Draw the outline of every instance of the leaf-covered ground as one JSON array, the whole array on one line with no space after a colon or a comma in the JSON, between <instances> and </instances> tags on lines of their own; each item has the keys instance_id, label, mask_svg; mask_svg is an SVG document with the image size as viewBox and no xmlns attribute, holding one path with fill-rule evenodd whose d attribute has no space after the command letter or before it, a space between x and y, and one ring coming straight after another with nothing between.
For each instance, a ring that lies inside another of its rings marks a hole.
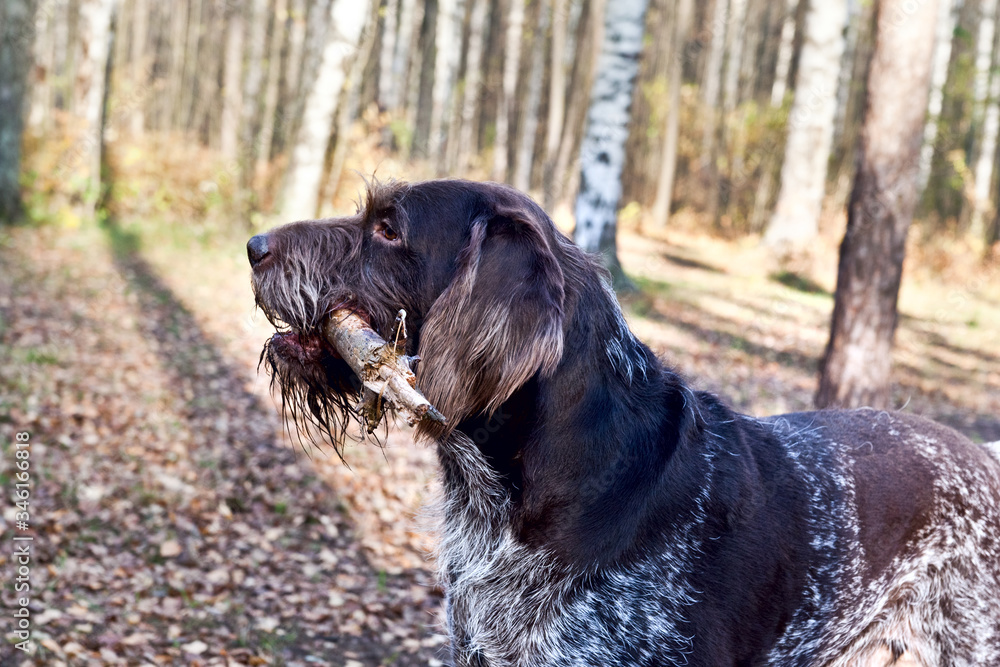
<instances>
[{"instance_id":1,"label":"leaf-covered ground","mask_svg":"<svg viewBox=\"0 0 1000 667\"><path fill-rule=\"evenodd\" d=\"M431 450L400 430L390 431L384 449L362 444L347 446L348 469L327 448L302 449L282 430L266 379L255 368L269 326L253 309L243 245L246 234L220 234L191 223L156 224L145 220L102 227L16 229L0 237L0 477L5 505L0 510L0 581L11 578L16 509L11 502L14 433L31 432L32 625L35 654L26 657L0 644L0 664L393 665L436 664L442 657L441 597L427 552L434 543L421 509L434 497L435 462ZM809 254L779 268L754 245L719 241L673 231L668 239L621 234L623 263L643 291L625 303L634 330L699 386L716 391L741 409L760 414L809 408L827 330L836 259L832 237ZM1000 439L1000 293L996 268L928 255L915 250L902 295L894 399L899 407L940 419L979 440ZM14 592L5 582L0 613L10 620Z\"/></svg>"},{"instance_id":2,"label":"leaf-covered ground","mask_svg":"<svg viewBox=\"0 0 1000 667\"><path fill-rule=\"evenodd\" d=\"M214 665L432 665L443 649L438 614L440 593L426 561L390 570L373 562L345 509L344 494L366 503L365 488L340 490L302 453L283 439L273 404L260 390L254 351L235 357L233 343L246 340L246 330L222 340L170 288L137 249L137 240L124 230L21 230L4 239L0 280L3 356L0 367L3 516L0 526L4 632L12 613L14 508L11 502L14 433L30 432L32 559L30 577L34 654L27 658L13 649L8 636L0 647L0 664L51 665L173 664ZM211 294L214 275L201 275L196 257L188 264L181 254L172 269L190 279L195 301L202 287ZM229 329L224 305L215 314L213 326ZM406 517L386 511L384 518L407 524ZM250 312L245 298L235 308Z\"/></svg>"}]
</instances>

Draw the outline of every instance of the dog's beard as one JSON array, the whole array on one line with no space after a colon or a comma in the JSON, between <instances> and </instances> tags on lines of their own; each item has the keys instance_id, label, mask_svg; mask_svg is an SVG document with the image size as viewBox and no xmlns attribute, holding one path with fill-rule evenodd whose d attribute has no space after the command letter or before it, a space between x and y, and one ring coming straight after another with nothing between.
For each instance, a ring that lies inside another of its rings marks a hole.
<instances>
[{"instance_id":1,"label":"dog's beard","mask_svg":"<svg viewBox=\"0 0 1000 667\"><path fill-rule=\"evenodd\" d=\"M282 419L289 433L308 452L308 445L330 445L342 460L346 438L358 440L372 439L381 445L387 425L386 411L375 412L363 409L362 400L364 394L363 385L347 364L326 344L314 337L290 332L279 332L266 342L261 354L260 363L264 365L271 378L271 390L280 394ZM383 436L377 435L380 426Z\"/></svg>"}]
</instances>

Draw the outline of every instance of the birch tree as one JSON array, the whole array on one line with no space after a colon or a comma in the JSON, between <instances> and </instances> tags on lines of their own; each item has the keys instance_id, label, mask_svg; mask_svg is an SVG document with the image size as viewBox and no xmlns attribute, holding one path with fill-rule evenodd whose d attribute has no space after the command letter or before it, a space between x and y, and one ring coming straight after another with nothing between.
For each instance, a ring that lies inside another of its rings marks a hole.
<instances>
[{"instance_id":1,"label":"birch tree","mask_svg":"<svg viewBox=\"0 0 1000 667\"><path fill-rule=\"evenodd\" d=\"M858 168L848 209L847 229L840 250L838 276L830 339L824 356L816 402L819 407L834 406L888 408L890 401L891 352L897 321L897 303L907 236L917 199L918 159L922 140L929 88L932 50L926 47L933 42L936 12L935 1L881 0L877 12L876 41L868 74L866 110L859 145Z\"/></svg>"},{"instance_id":2,"label":"birch tree","mask_svg":"<svg viewBox=\"0 0 1000 667\"><path fill-rule=\"evenodd\" d=\"M680 116L682 71L684 44L693 11L693 0L679 0L677 5L672 37L672 52L668 76L668 106L663 138L662 162L657 183L656 197L650 215L652 224L657 227L665 227L668 223L677 163Z\"/></svg>"},{"instance_id":3,"label":"birch tree","mask_svg":"<svg viewBox=\"0 0 1000 667\"><path fill-rule=\"evenodd\" d=\"M464 169L474 148L475 127L474 123L480 92L480 85L482 70L485 25L488 0L468 0L471 4L470 11L468 46L466 53L466 66L458 117L452 120L455 126L449 134L449 171Z\"/></svg>"},{"instance_id":4,"label":"birch tree","mask_svg":"<svg viewBox=\"0 0 1000 667\"><path fill-rule=\"evenodd\" d=\"M807 2L809 0L785 0L785 13L782 20L775 70L775 75L771 95L771 104L776 107L782 105L787 90L788 78L793 52L793 45L795 34L795 21L796 7L799 1Z\"/></svg>"},{"instance_id":5,"label":"birch tree","mask_svg":"<svg viewBox=\"0 0 1000 667\"><path fill-rule=\"evenodd\" d=\"M942 111L944 95L944 87L946 80L957 16L952 7L952 0L939 0L930 91L928 105L927 121L924 133L924 142L921 150L919 167L918 188L922 192L927 184L930 175L933 150L937 138L939 117Z\"/></svg>"},{"instance_id":6,"label":"birch tree","mask_svg":"<svg viewBox=\"0 0 1000 667\"><path fill-rule=\"evenodd\" d=\"M985 220L990 208L990 193L993 177L993 167L996 156L997 137L1000 126L1000 78L995 70L996 61L995 32L998 5L997 0L983 0L977 44L975 98L977 116L980 121L979 125L982 129L974 164L973 179L973 195L971 203L970 232L977 241L983 237Z\"/></svg>"},{"instance_id":7,"label":"birch tree","mask_svg":"<svg viewBox=\"0 0 1000 667\"><path fill-rule=\"evenodd\" d=\"M91 215L98 199L101 180L101 138L106 69L108 56L114 0L80 0L79 11L77 51L75 55L75 76L74 96L78 130L72 147L59 167L59 174L73 181L71 187L82 202L81 211L83 215Z\"/></svg>"},{"instance_id":8,"label":"birch tree","mask_svg":"<svg viewBox=\"0 0 1000 667\"><path fill-rule=\"evenodd\" d=\"M642 50L647 0L617 0L606 5L604 21L605 34L592 93L583 143L579 194L576 199L574 240L583 250L601 253L604 262L611 272L616 289L626 289L630 286L618 260L616 243L617 215L622 189L621 177L625 159L624 147L628 136L628 123L634 84L638 71L638 57Z\"/></svg>"},{"instance_id":9,"label":"birch tree","mask_svg":"<svg viewBox=\"0 0 1000 667\"><path fill-rule=\"evenodd\" d=\"M268 50L268 68L267 72L259 138L259 147L256 158L255 172L262 171L271 158L271 148L275 125L275 116L278 105L280 78L281 52L286 33L285 26L288 16L288 0L275 0L274 13L274 20Z\"/></svg>"},{"instance_id":10,"label":"birch tree","mask_svg":"<svg viewBox=\"0 0 1000 667\"><path fill-rule=\"evenodd\" d=\"M547 0L536 0L531 42L530 67L528 71L526 96L521 103L523 121L518 142L514 168L511 181L516 188L526 191L531 187L531 176L540 111L542 85L544 74L544 36L547 29L548 11Z\"/></svg>"},{"instance_id":11,"label":"birch tree","mask_svg":"<svg viewBox=\"0 0 1000 667\"><path fill-rule=\"evenodd\" d=\"M438 171L443 173L446 169L446 138L449 133L450 120L449 111L452 107L452 97L460 65L462 28L465 9L464 0L438 0L438 19L436 29L436 50L434 64L435 71L432 98L433 102L429 134L428 153L436 159Z\"/></svg>"},{"instance_id":12,"label":"birch tree","mask_svg":"<svg viewBox=\"0 0 1000 667\"><path fill-rule=\"evenodd\" d=\"M370 0L335 0L330 7L330 25L326 43L323 49L318 75L307 96L303 117L293 147L281 204L281 218L288 220L308 219L316 215L318 207L318 197L325 153L330 139L337 100L343 87L350 63L357 51L364 26L369 15Z\"/></svg>"},{"instance_id":13,"label":"birch tree","mask_svg":"<svg viewBox=\"0 0 1000 667\"><path fill-rule=\"evenodd\" d=\"M35 0L8 0L0 5L0 90L0 221L13 221L20 217L22 209L20 190L21 148L26 108L27 80L32 63L34 28Z\"/></svg>"},{"instance_id":14,"label":"birch tree","mask_svg":"<svg viewBox=\"0 0 1000 667\"><path fill-rule=\"evenodd\" d=\"M427 0L424 4L424 8L418 40L421 67L419 73L412 151L415 156L423 158L428 157L433 110L433 96L437 66L437 40L436 29L438 21L438 0Z\"/></svg>"},{"instance_id":15,"label":"birch tree","mask_svg":"<svg viewBox=\"0 0 1000 667\"><path fill-rule=\"evenodd\" d=\"M492 179L502 181L507 179L509 146L508 144L511 114L515 101L517 78L520 62L520 51L524 18L524 0L510 0L510 4L507 22L502 89L498 105Z\"/></svg>"},{"instance_id":16,"label":"birch tree","mask_svg":"<svg viewBox=\"0 0 1000 667\"><path fill-rule=\"evenodd\" d=\"M788 123L788 131L779 194L774 213L765 234L765 242L772 245L806 242L816 236L825 188L827 168L834 130L833 122L836 110L838 77L844 45L843 30L847 16L847 0L811 1L806 18L805 33L797 74L795 96Z\"/></svg>"},{"instance_id":17,"label":"birch tree","mask_svg":"<svg viewBox=\"0 0 1000 667\"><path fill-rule=\"evenodd\" d=\"M226 28L223 82L223 100L220 131L220 148L223 158L230 160L237 158L239 132L242 103L243 48L245 27L244 12L245 0L240 0L231 6Z\"/></svg>"}]
</instances>

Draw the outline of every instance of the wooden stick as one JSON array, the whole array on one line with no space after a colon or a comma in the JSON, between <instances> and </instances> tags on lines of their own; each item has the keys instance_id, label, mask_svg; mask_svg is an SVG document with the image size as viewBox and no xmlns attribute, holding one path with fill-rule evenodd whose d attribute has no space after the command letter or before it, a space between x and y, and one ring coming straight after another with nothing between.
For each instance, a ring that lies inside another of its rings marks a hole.
<instances>
[{"instance_id":1,"label":"wooden stick","mask_svg":"<svg viewBox=\"0 0 1000 667\"><path fill-rule=\"evenodd\" d=\"M397 350L397 341L391 343L384 340L360 317L349 310L341 309L331 313L323 325L323 334L362 381L366 390L365 407L369 429L373 429L381 417L381 405L386 402L412 426L424 418L444 423L445 419L416 388L416 377L410 365L416 357L408 357ZM400 327L405 324L405 311L400 310ZM402 335L405 341L405 328Z\"/></svg>"}]
</instances>

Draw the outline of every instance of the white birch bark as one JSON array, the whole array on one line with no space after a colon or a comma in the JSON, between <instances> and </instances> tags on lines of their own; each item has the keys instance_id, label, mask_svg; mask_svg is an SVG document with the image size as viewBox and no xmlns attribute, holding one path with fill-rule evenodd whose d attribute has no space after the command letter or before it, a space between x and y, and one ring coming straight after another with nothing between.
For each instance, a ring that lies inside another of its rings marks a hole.
<instances>
[{"instance_id":1,"label":"white birch bark","mask_svg":"<svg viewBox=\"0 0 1000 667\"><path fill-rule=\"evenodd\" d=\"M307 96L303 118L295 139L282 198L281 217L287 220L309 219L316 214L325 153L331 136L335 109L352 59L356 54L364 26L369 15L370 0L335 0L330 7L330 26L317 77Z\"/></svg>"},{"instance_id":2,"label":"white birch bark","mask_svg":"<svg viewBox=\"0 0 1000 667\"><path fill-rule=\"evenodd\" d=\"M847 16L847 0L825 0L810 3L806 19L805 36L799 62L794 100L788 123L788 135L777 204L764 238L767 244L800 243L816 237L825 188L828 161L832 144L837 98L837 87L844 44L843 30Z\"/></svg>"},{"instance_id":3,"label":"white birch bark","mask_svg":"<svg viewBox=\"0 0 1000 667\"><path fill-rule=\"evenodd\" d=\"M451 108L451 96L454 91L461 55L460 51L462 24L465 9L464 0L439 0L436 39L435 73L432 97L432 110L428 149L428 155L437 161L439 171L444 171L445 140L448 132L448 112Z\"/></svg>"},{"instance_id":4,"label":"white birch bark","mask_svg":"<svg viewBox=\"0 0 1000 667\"><path fill-rule=\"evenodd\" d=\"M638 60L642 48L647 0L616 0L608 3L605 12L605 34L592 91L586 131L581 149L580 189L576 199L574 240L583 249L590 252L603 251L608 264L618 264L615 249L616 218L622 192L621 176L625 159L625 150L633 91L639 67Z\"/></svg>"},{"instance_id":5,"label":"white birch bark","mask_svg":"<svg viewBox=\"0 0 1000 667\"><path fill-rule=\"evenodd\" d=\"M664 133L662 160L657 186L656 196L651 212L651 223L657 227L664 227L669 223L670 206L675 177L678 151L680 107L681 102L682 66L683 51L693 11L693 0L679 0L674 19L668 87L668 107Z\"/></svg>"},{"instance_id":6,"label":"white birch bark","mask_svg":"<svg viewBox=\"0 0 1000 667\"><path fill-rule=\"evenodd\" d=\"M982 133L973 174L973 193L972 212L970 220L970 232L977 240L983 237L985 218L991 209L990 195L1000 116L1000 99L1000 78L994 70L994 53L997 0L984 0L981 4L981 14L977 39L976 78L974 93L976 108L982 124Z\"/></svg>"},{"instance_id":7,"label":"white birch bark","mask_svg":"<svg viewBox=\"0 0 1000 667\"><path fill-rule=\"evenodd\" d=\"M83 214L91 213L98 197L100 184L101 134L103 105L105 88L105 73L110 42L111 21L115 0L80 0L79 12L77 52L75 56L75 112L80 120L80 131L69 153L61 164L59 170L72 172L82 186Z\"/></svg>"},{"instance_id":8,"label":"white birch bark","mask_svg":"<svg viewBox=\"0 0 1000 667\"><path fill-rule=\"evenodd\" d=\"M220 126L220 151L224 159L231 160L237 158L239 132L242 103L243 48L245 27L242 4L233 9L227 21L223 78L223 103Z\"/></svg>"},{"instance_id":9,"label":"white birch bark","mask_svg":"<svg viewBox=\"0 0 1000 667\"><path fill-rule=\"evenodd\" d=\"M397 96L398 86L394 78L393 64L399 30L398 20L400 0L386 0L384 7L381 49L379 61L378 101L380 107L385 110L397 108Z\"/></svg>"},{"instance_id":10,"label":"white birch bark","mask_svg":"<svg viewBox=\"0 0 1000 667\"><path fill-rule=\"evenodd\" d=\"M515 101L517 79L520 63L520 55L524 18L524 0L510 0L510 4L506 34L505 53L501 95L498 106L492 175L493 180L502 181L507 179L508 160L510 113Z\"/></svg>"},{"instance_id":11,"label":"white birch bark","mask_svg":"<svg viewBox=\"0 0 1000 667\"><path fill-rule=\"evenodd\" d=\"M958 8L952 0L939 0L931 78L931 87L928 104L928 120L925 126L923 145L921 149L918 176L918 190L922 193L927 185L930 175L935 143L937 138L939 117L943 107L944 87L946 82L958 12Z\"/></svg>"},{"instance_id":12,"label":"white birch bark","mask_svg":"<svg viewBox=\"0 0 1000 667\"><path fill-rule=\"evenodd\" d=\"M774 79L771 96L771 105L778 108L783 102L786 91L793 50L795 31L795 15L798 2L807 0L786 0L786 12L783 19Z\"/></svg>"},{"instance_id":13,"label":"white birch bark","mask_svg":"<svg viewBox=\"0 0 1000 667\"><path fill-rule=\"evenodd\" d=\"M532 64L527 81L527 96L522 108L524 112L522 116L523 124L521 129L512 177L512 182L515 187L523 191L530 189L531 167L535 152L535 145L539 116L539 111L544 70L544 36L546 32L549 14L544 4L540 7L538 24L535 28L531 57ZM536 0L545 4L548 0Z\"/></svg>"}]
</instances>

